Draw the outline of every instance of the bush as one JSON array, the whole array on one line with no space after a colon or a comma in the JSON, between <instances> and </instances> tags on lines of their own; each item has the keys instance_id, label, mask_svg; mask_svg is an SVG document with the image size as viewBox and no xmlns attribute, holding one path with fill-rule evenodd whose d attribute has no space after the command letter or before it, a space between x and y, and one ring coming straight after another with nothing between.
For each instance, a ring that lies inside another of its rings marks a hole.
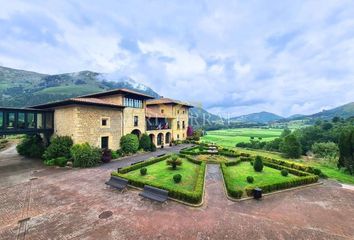
<instances>
[{"instance_id":1,"label":"bush","mask_svg":"<svg viewBox=\"0 0 354 240\"><path fill-rule=\"evenodd\" d=\"M175 174L173 177L174 182L177 183L181 182L182 176L181 174Z\"/></svg>"},{"instance_id":2,"label":"bush","mask_svg":"<svg viewBox=\"0 0 354 240\"><path fill-rule=\"evenodd\" d=\"M140 169L140 174L143 176L147 174L147 168L144 167Z\"/></svg>"},{"instance_id":3,"label":"bush","mask_svg":"<svg viewBox=\"0 0 354 240\"><path fill-rule=\"evenodd\" d=\"M337 159L339 155L339 150L338 145L333 142L320 142L318 143L314 143L311 148L313 152L317 158L332 159Z\"/></svg>"},{"instance_id":4,"label":"bush","mask_svg":"<svg viewBox=\"0 0 354 240\"><path fill-rule=\"evenodd\" d=\"M101 153L100 149L92 147L87 143L83 143L85 144L75 144L71 149L71 153L73 160L73 166L76 167L83 167L81 168L92 167L98 165L101 160Z\"/></svg>"},{"instance_id":5,"label":"bush","mask_svg":"<svg viewBox=\"0 0 354 240\"><path fill-rule=\"evenodd\" d=\"M151 147L152 143L150 137L146 134L142 134L141 139L140 137L139 147L145 151L151 151Z\"/></svg>"},{"instance_id":6,"label":"bush","mask_svg":"<svg viewBox=\"0 0 354 240\"><path fill-rule=\"evenodd\" d=\"M253 183L254 182L254 178L252 176L248 176L247 179L248 184L249 183Z\"/></svg>"},{"instance_id":7,"label":"bush","mask_svg":"<svg viewBox=\"0 0 354 240\"><path fill-rule=\"evenodd\" d=\"M250 165L253 166L254 162L253 164L253 161L250 161Z\"/></svg>"},{"instance_id":8,"label":"bush","mask_svg":"<svg viewBox=\"0 0 354 240\"><path fill-rule=\"evenodd\" d=\"M40 135L26 135L24 139L18 144L16 148L18 153L23 156L25 156L31 158L41 158L45 150L44 144L42 138L41 139Z\"/></svg>"},{"instance_id":9,"label":"bush","mask_svg":"<svg viewBox=\"0 0 354 240\"><path fill-rule=\"evenodd\" d=\"M103 149L102 152L101 161L105 163L107 163L111 161L112 159L112 151L109 149Z\"/></svg>"},{"instance_id":10,"label":"bush","mask_svg":"<svg viewBox=\"0 0 354 240\"><path fill-rule=\"evenodd\" d=\"M172 157L165 162L169 165L171 165L173 170L176 170L177 166L178 166L182 165L182 161L178 158L178 155L175 155L175 154L171 156Z\"/></svg>"},{"instance_id":11,"label":"bush","mask_svg":"<svg viewBox=\"0 0 354 240\"><path fill-rule=\"evenodd\" d=\"M50 166L55 166L56 164L55 163L55 159L51 159L49 160L45 160L44 163L45 165Z\"/></svg>"},{"instance_id":12,"label":"bush","mask_svg":"<svg viewBox=\"0 0 354 240\"><path fill-rule=\"evenodd\" d=\"M151 143L151 149L150 147L151 151L151 152L155 152L156 150L156 145L153 143Z\"/></svg>"},{"instance_id":13,"label":"bush","mask_svg":"<svg viewBox=\"0 0 354 240\"><path fill-rule=\"evenodd\" d=\"M73 141L71 137L65 136L56 136L51 139L51 143L45 151L43 155L43 158L47 160L56 158L63 157L66 159L70 159L71 158L70 149L73 145Z\"/></svg>"},{"instance_id":14,"label":"bush","mask_svg":"<svg viewBox=\"0 0 354 240\"><path fill-rule=\"evenodd\" d=\"M67 165L68 159L64 157L59 157L54 159L55 165L61 167L65 167Z\"/></svg>"},{"instance_id":15,"label":"bush","mask_svg":"<svg viewBox=\"0 0 354 240\"><path fill-rule=\"evenodd\" d=\"M282 169L281 171L281 175L285 177L288 176L288 171L286 169Z\"/></svg>"},{"instance_id":16,"label":"bush","mask_svg":"<svg viewBox=\"0 0 354 240\"><path fill-rule=\"evenodd\" d=\"M119 156L118 151L111 151L111 155L112 159L116 159L119 158L120 154Z\"/></svg>"},{"instance_id":17,"label":"bush","mask_svg":"<svg viewBox=\"0 0 354 240\"><path fill-rule=\"evenodd\" d=\"M253 166L254 170L257 172L261 172L263 169L263 161L261 157L260 156L256 156Z\"/></svg>"},{"instance_id":18,"label":"bush","mask_svg":"<svg viewBox=\"0 0 354 240\"><path fill-rule=\"evenodd\" d=\"M121 136L120 143L121 149L124 153L128 154L131 153L135 153L138 151L139 147L139 141L138 137L134 134L128 134L122 137Z\"/></svg>"}]
</instances>

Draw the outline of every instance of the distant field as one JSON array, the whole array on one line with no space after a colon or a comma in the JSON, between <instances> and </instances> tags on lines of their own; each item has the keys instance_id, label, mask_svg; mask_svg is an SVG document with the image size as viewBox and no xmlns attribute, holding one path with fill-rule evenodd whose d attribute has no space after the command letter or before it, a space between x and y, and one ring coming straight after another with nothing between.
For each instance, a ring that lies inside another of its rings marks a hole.
<instances>
[{"instance_id":1,"label":"distant field","mask_svg":"<svg viewBox=\"0 0 354 240\"><path fill-rule=\"evenodd\" d=\"M248 142L250 139L250 137L259 138L263 141L270 141L280 136L282 129L270 129L248 128L238 128L236 129L227 129L211 131L207 131L207 135L202 137L202 141L213 142L220 145L230 147L234 147L236 143L243 142Z\"/></svg>"}]
</instances>

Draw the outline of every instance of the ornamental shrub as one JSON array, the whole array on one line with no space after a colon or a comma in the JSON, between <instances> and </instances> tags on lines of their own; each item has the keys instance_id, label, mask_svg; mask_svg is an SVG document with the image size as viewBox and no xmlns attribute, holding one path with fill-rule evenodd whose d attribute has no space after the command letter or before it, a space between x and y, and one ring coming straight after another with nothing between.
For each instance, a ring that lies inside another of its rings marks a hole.
<instances>
[{"instance_id":1,"label":"ornamental shrub","mask_svg":"<svg viewBox=\"0 0 354 240\"><path fill-rule=\"evenodd\" d=\"M44 160L55 159L60 157L64 157L65 159L69 159L71 158L70 149L73 145L73 140L68 136L56 136L51 139L51 143L45 151L43 155Z\"/></svg>"},{"instance_id":2,"label":"ornamental shrub","mask_svg":"<svg viewBox=\"0 0 354 240\"><path fill-rule=\"evenodd\" d=\"M147 168L144 167L140 169L140 174L143 176L147 174Z\"/></svg>"},{"instance_id":3,"label":"ornamental shrub","mask_svg":"<svg viewBox=\"0 0 354 240\"><path fill-rule=\"evenodd\" d=\"M134 134L128 134L122 137L121 136L120 143L121 149L124 153L128 154L131 153L135 153L138 151L139 147L139 141L138 137Z\"/></svg>"},{"instance_id":4,"label":"ornamental shrub","mask_svg":"<svg viewBox=\"0 0 354 240\"><path fill-rule=\"evenodd\" d=\"M281 171L281 175L285 177L288 176L288 171L286 169L282 169Z\"/></svg>"},{"instance_id":5,"label":"ornamental shrub","mask_svg":"<svg viewBox=\"0 0 354 240\"><path fill-rule=\"evenodd\" d=\"M253 183L254 182L254 178L251 176L247 176L247 182L249 183Z\"/></svg>"},{"instance_id":6,"label":"ornamental shrub","mask_svg":"<svg viewBox=\"0 0 354 240\"><path fill-rule=\"evenodd\" d=\"M54 161L55 165L61 167L65 167L67 165L68 159L64 157L57 157L59 158L55 158Z\"/></svg>"},{"instance_id":7,"label":"ornamental shrub","mask_svg":"<svg viewBox=\"0 0 354 240\"><path fill-rule=\"evenodd\" d=\"M253 164L253 167L256 172L261 172L263 169L263 161L261 157L260 156L256 156L255 160Z\"/></svg>"},{"instance_id":8,"label":"ornamental shrub","mask_svg":"<svg viewBox=\"0 0 354 240\"><path fill-rule=\"evenodd\" d=\"M111 151L111 155L112 159L116 159L119 158L119 155L117 151Z\"/></svg>"},{"instance_id":9,"label":"ornamental shrub","mask_svg":"<svg viewBox=\"0 0 354 240\"><path fill-rule=\"evenodd\" d=\"M177 183L181 182L182 176L181 174L175 174L173 177L174 182Z\"/></svg>"},{"instance_id":10,"label":"ornamental shrub","mask_svg":"<svg viewBox=\"0 0 354 240\"><path fill-rule=\"evenodd\" d=\"M151 143L152 145L150 137L146 134L142 134L141 139L140 137L139 147L145 151L151 151Z\"/></svg>"},{"instance_id":11,"label":"ornamental shrub","mask_svg":"<svg viewBox=\"0 0 354 240\"><path fill-rule=\"evenodd\" d=\"M45 150L45 147L42 138L41 139L40 135L26 135L24 139L18 144L16 148L18 153L23 156L25 156L31 158L41 158Z\"/></svg>"},{"instance_id":12,"label":"ornamental shrub","mask_svg":"<svg viewBox=\"0 0 354 240\"><path fill-rule=\"evenodd\" d=\"M107 163L111 161L112 159L112 151L109 149L103 149L102 152L101 161L105 163Z\"/></svg>"},{"instance_id":13,"label":"ornamental shrub","mask_svg":"<svg viewBox=\"0 0 354 240\"><path fill-rule=\"evenodd\" d=\"M178 156L174 154L175 155L170 156L172 157L166 161L167 164L172 166L172 169L175 170L178 168L176 167L182 165L182 161L178 158Z\"/></svg>"},{"instance_id":14,"label":"ornamental shrub","mask_svg":"<svg viewBox=\"0 0 354 240\"><path fill-rule=\"evenodd\" d=\"M70 149L73 160L73 167L83 167L81 168L91 167L95 166L99 164L101 160L101 153L100 149L93 147L92 147L87 143L83 143L85 144L76 144Z\"/></svg>"}]
</instances>

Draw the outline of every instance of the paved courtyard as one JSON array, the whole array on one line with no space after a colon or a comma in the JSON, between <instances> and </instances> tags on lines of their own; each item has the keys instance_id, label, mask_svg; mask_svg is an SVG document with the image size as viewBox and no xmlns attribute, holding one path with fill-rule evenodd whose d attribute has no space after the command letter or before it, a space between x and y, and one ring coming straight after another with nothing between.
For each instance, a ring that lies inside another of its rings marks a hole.
<instances>
[{"instance_id":1,"label":"paved courtyard","mask_svg":"<svg viewBox=\"0 0 354 240\"><path fill-rule=\"evenodd\" d=\"M206 193L204 205L199 208L193 208L171 201L161 204L142 199L138 195L139 191L130 189L122 193L108 188L104 183L109 177L111 171L117 167L161 153L157 152L148 155L128 158L92 169L65 169L49 168L41 166L28 168L29 173L20 180L14 178L14 185L9 181L4 185L0 187L0 239L32 239L36 240L45 239L354 239L354 191L331 181L326 181L321 185L287 192L266 197L260 201L251 200L240 202L233 202L228 200L224 193L219 169L217 165L207 165ZM106 218L101 214L106 211L111 211L112 215ZM178 148L161 150L165 152L178 151L181 146ZM6 157L17 158L9 153ZM4 174L0 169L0 179ZM0 159L5 158L0 153Z\"/></svg>"}]
</instances>

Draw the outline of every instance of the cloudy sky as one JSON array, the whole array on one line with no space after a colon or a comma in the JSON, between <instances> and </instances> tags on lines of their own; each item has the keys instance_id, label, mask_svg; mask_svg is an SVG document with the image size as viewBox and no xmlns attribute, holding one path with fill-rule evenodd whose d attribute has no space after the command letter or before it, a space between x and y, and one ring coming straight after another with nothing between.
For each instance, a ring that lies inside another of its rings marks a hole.
<instances>
[{"instance_id":1,"label":"cloudy sky","mask_svg":"<svg viewBox=\"0 0 354 240\"><path fill-rule=\"evenodd\" d=\"M284 1L226 1L219 0L211 1L134 1L90 1L86 0L66 1L12 1L0 0L0 65L10 67L48 73L60 73L86 70L130 76L137 81L146 84L162 95L201 104L213 113L229 114L233 116L261 111L269 111L286 116L298 113L308 114L354 101L354 0L323 1L298 1L294 0Z\"/></svg>"}]
</instances>

